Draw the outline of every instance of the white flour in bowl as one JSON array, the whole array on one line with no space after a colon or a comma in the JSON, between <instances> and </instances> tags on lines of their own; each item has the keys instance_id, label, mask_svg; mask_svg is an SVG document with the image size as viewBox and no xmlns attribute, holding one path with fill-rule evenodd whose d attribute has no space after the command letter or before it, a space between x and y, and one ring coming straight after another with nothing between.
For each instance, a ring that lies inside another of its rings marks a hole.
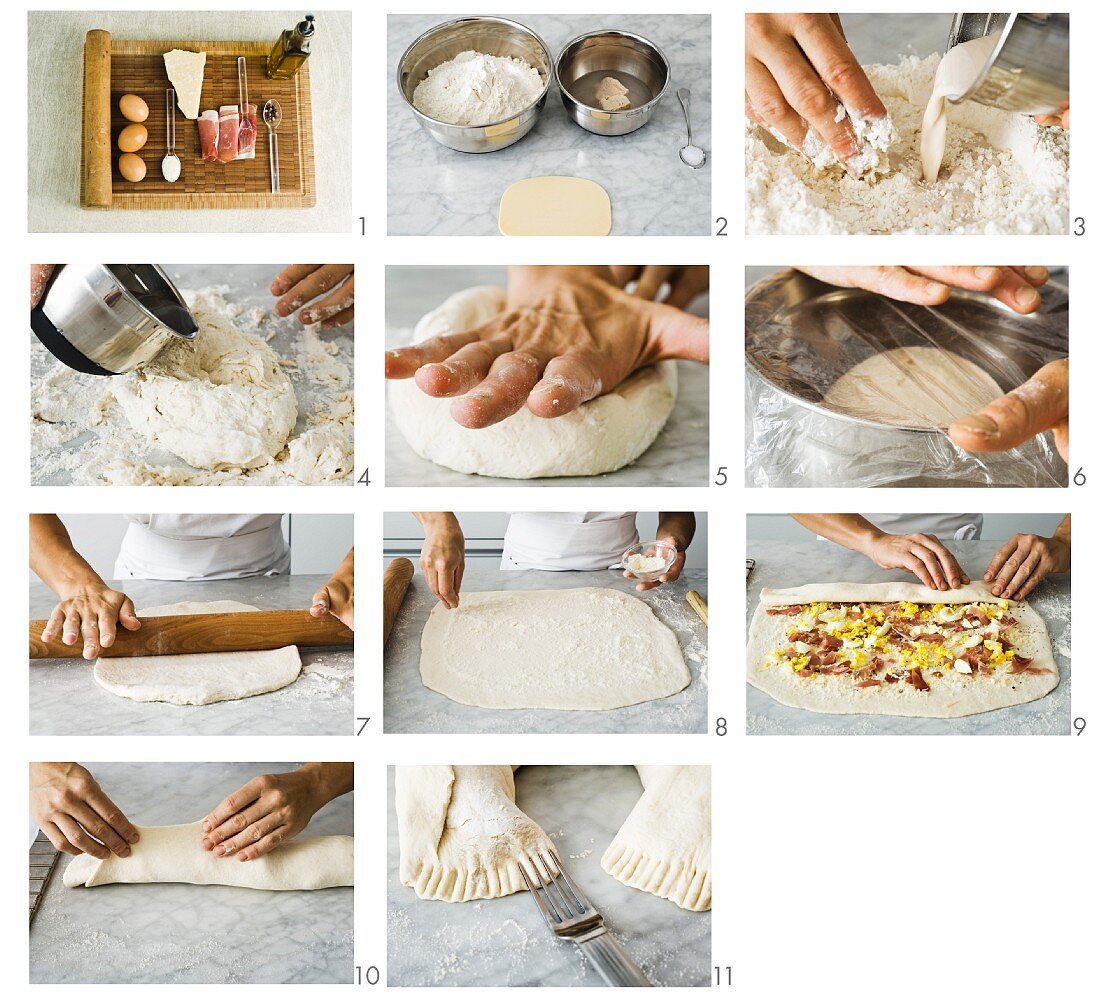
<instances>
[{"instance_id":1,"label":"white flour in bowl","mask_svg":"<svg viewBox=\"0 0 1100 999\"><path fill-rule=\"evenodd\" d=\"M778 142L766 129L748 123L746 131L746 233L755 234L938 233L1023 234L1068 233L1069 226L1068 134L1057 127L1039 127L1030 118L968 102L951 108L942 170L936 183L923 182L920 152L920 126L940 56L932 55L923 60L911 55L895 65L872 65L865 68L899 135L889 152L890 171L872 182L849 177L839 166L821 170L801 154Z\"/></svg>"},{"instance_id":2,"label":"white flour in bowl","mask_svg":"<svg viewBox=\"0 0 1100 999\"><path fill-rule=\"evenodd\" d=\"M544 82L538 71L521 58L491 55L467 50L433 68L414 90L413 105L424 115L447 124L463 126L479 126L488 125L518 115L536 101L542 93Z\"/></svg>"}]
</instances>

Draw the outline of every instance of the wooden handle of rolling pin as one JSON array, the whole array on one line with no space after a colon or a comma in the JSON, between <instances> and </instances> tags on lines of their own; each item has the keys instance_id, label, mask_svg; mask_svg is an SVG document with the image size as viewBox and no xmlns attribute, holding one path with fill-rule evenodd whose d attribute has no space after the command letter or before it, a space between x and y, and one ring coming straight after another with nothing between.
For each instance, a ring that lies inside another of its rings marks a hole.
<instances>
[{"instance_id":1,"label":"wooden handle of rolling pin","mask_svg":"<svg viewBox=\"0 0 1100 999\"><path fill-rule=\"evenodd\" d=\"M110 209L112 202L112 175L113 153L111 134L111 34L103 30L87 31L84 52L83 116L82 157L81 169L82 207L94 209Z\"/></svg>"},{"instance_id":2,"label":"wooden handle of rolling pin","mask_svg":"<svg viewBox=\"0 0 1100 999\"><path fill-rule=\"evenodd\" d=\"M387 642L393 624L414 574L413 564L407 558L396 558L385 568L383 580L383 645Z\"/></svg>"},{"instance_id":3,"label":"wooden handle of rolling pin","mask_svg":"<svg viewBox=\"0 0 1100 999\"><path fill-rule=\"evenodd\" d=\"M118 626L115 643L101 654L105 657L124 657L178 654L268 650L292 645L305 646L353 645L353 632L331 615L313 619L306 610L291 610L143 617L141 628L134 633ZM43 620L31 620L29 632L31 658L80 658L84 643L66 645L59 641L43 642L40 636L47 622Z\"/></svg>"},{"instance_id":4,"label":"wooden handle of rolling pin","mask_svg":"<svg viewBox=\"0 0 1100 999\"><path fill-rule=\"evenodd\" d=\"M708 605L702 596L696 591L692 590L687 593L686 598L688 602L702 620L704 624L709 626L708 619Z\"/></svg>"}]
</instances>

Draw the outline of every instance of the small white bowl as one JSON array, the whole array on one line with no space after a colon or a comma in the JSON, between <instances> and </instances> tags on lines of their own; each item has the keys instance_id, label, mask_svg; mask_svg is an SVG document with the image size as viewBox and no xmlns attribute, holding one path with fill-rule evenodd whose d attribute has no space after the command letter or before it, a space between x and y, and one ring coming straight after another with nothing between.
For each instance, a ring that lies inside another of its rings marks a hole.
<instances>
[{"instance_id":1,"label":"small white bowl","mask_svg":"<svg viewBox=\"0 0 1100 999\"><path fill-rule=\"evenodd\" d=\"M640 581L657 581L673 564L678 554L674 546L666 542L658 541L648 541L635 544L626 550L622 556L622 562L624 567L632 576ZM656 557L662 559L662 566L658 569L647 571L639 571L631 568L630 561L632 557L646 557L649 556Z\"/></svg>"}]
</instances>

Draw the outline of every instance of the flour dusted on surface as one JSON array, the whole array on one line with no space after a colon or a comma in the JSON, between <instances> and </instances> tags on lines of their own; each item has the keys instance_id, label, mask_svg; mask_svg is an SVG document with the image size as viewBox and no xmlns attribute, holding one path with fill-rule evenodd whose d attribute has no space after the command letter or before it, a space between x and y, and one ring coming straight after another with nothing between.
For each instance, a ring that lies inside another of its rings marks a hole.
<instances>
[{"instance_id":1,"label":"flour dusted on surface","mask_svg":"<svg viewBox=\"0 0 1100 999\"><path fill-rule=\"evenodd\" d=\"M899 137L889 150L889 172L872 183L850 177L838 167L819 169L806 157L781 145L764 128L749 126L746 133L746 232L753 234L932 233L1031 234L1066 233L1069 225L1068 135L1058 127L1038 127L1030 118L968 102L950 108L942 171L936 184L923 183L920 153L920 127L940 57L934 54L924 59L911 56L894 65L866 66L870 81L884 103Z\"/></svg>"},{"instance_id":2,"label":"flour dusted on surface","mask_svg":"<svg viewBox=\"0 0 1100 999\"><path fill-rule=\"evenodd\" d=\"M544 81L539 72L520 58L496 56L468 50L433 68L413 92L413 105L421 112L431 118L451 125L474 126L488 125L517 115L536 101L543 91Z\"/></svg>"}]
</instances>

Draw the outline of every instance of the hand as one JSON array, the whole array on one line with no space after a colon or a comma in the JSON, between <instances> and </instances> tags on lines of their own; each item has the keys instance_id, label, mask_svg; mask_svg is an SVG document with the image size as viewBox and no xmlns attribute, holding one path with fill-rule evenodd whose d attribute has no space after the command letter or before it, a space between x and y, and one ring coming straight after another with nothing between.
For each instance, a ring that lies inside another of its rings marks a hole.
<instances>
[{"instance_id":1,"label":"hand","mask_svg":"<svg viewBox=\"0 0 1100 999\"><path fill-rule=\"evenodd\" d=\"M83 639L82 657L87 661L97 658L102 650L113 646L116 634L116 624L121 623L125 629L136 632L141 626L130 598L98 581L85 583L70 593L64 595L51 614L41 636L42 640L48 642L56 640L59 634L64 645L75 645L79 637Z\"/></svg>"},{"instance_id":2,"label":"hand","mask_svg":"<svg viewBox=\"0 0 1100 999\"><path fill-rule=\"evenodd\" d=\"M664 583L669 583L678 579L684 567L686 560L686 552L682 550L680 545L676 538L670 536L655 539L672 547L676 552L676 557L668 569L656 580L639 582L635 588L640 593L657 587ZM644 554L648 556L661 554L654 548L648 548ZM623 575L627 578L636 578L629 569L625 569Z\"/></svg>"},{"instance_id":3,"label":"hand","mask_svg":"<svg viewBox=\"0 0 1100 999\"><path fill-rule=\"evenodd\" d=\"M1044 364L1027 382L989 404L978 412L956 420L948 427L948 435L957 445L970 452L996 452L1009 450L1048 430L1053 430L1056 449L1068 462L1069 440L1069 383L1068 358Z\"/></svg>"},{"instance_id":4,"label":"hand","mask_svg":"<svg viewBox=\"0 0 1100 999\"><path fill-rule=\"evenodd\" d=\"M1034 119L1036 123L1042 126L1059 126L1068 131L1070 127L1070 106L1067 100L1062 103L1062 110L1060 114L1035 115Z\"/></svg>"},{"instance_id":5,"label":"hand","mask_svg":"<svg viewBox=\"0 0 1100 999\"><path fill-rule=\"evenodd\" d=\"M319 808L329 800L322 795L320 776L315 767L307 765L291 772L258 776L222 801L202 822L203 848L222 858L235 853L240 861L253 860L271 851L303 830Z\"/></svg>"},{"instance_id":6,"label":"hand","mask_svg":"<svg viewBox=\"0 0 1100 999\"><path fill-rule=\"evenodd\" d=\"M953 288L984 292L1021 314L1032 313L1040 307L1041 297L1035 289L1045 284L1049 277L1047 269L1041 266L1023 267L961 266L938 267L867 266L845 267L800 267L796 269L826 283L840 287L859 288L880 294L895 300L930 306L940 305L947 301Z\"/></svg>"},{"instance_id":7,"label":"hand","mask_svg":"<svg viewBox=\"0 0 1100 999\"><path fill-rule=\"evenodd\" d=\"M864 552L875 564L884 569L904 569L916 575L926 586L942 591L955 588L971 582L950 551L935 536L924 534L892 535L880 531L869 543Z\"/></svg>"},{"instance_id":8,"label":"hand","mask_svg":"<svg viewBox=\"0 0 1100 999\"><path fill-rule=\"evenodd\" d=\"M337 570L324 585L314 594L309 613L317 619L329 613L354 631L354 552L352 548Z\"/></svg>"},{"instance_id":9,"label":"hand","mask_svg":"<svg viewBox=\"0 0 1100 999\"><path fill-rule=\"evenodd\" d=\"M845 39L838 14L753 13L745 16L745 107L747 118L774 128L790 144L801 151L809 126L815 131L845 165L859 150L859 144L847 115L837 121L838 100L868 119L885 117L886 110Z\"/></svg>"},{"instance_id":10,"label":"hand","mask_svg":"<svg viewBox=\"0 0 1100 999\"><path fill-rule=\"evenodd\" d=\"M459 594L464 571L464 538L460 531L444 529L427 533L420 557L420 566L431 592L450 610L459 607Z\"/></svg>"},{"instance_id":11,"label":"hand","mask_svg":"<svg viewBox=\"0 0 1100 999\"><path fill-rule=\"evenodd\" d=\"M33 309L38 305L45 293L46 288L57 266L56 264L31 264L30 269L30 308Z\"/></svg>"},{"instance_id":12,"label":"hand","mask_svg":"<svg viewBox=\"0 0 1100 999\"><path fill-rule=\"evenodd\" d=\"M663 303L677 308L686 309L697 296L709 289L709 267L705 265L673 266L659 265L633 266L620 266L612 265L611 270L617 287L624 288L632 281L636 282L632 294L648 300L656 300L661 288L667 284L670 290Z\"/></svg>"},{"instance_id":13,"label":"hand","mask_svg":"<svg viewBox=\"0 0 1100 999\"><path fill-rule=\"evenodd\" d=\"M354 265L310 265L298 264L286 266L272 282L270 290L273 295L280 296L275 306L276 314L284 317L316 299L320 300L302 310L298 318L305 326L318 322L323 330L338 327L352 321L354 314Z\"/></svg>"},{"instance_id":14,"label":"hand","mask_svg":"<svg viewBox=\"0 0 1100 999\"><path fill-rule=\"evenodd\" d=\"M105 794L87 769L73 762L30 763L30 805L32 814L38 826L59 851L73 855L88 854L102 860L113 854L119 857L128 857L131 852L131 845L138 842L139 834L119 809Z\"/></svg>"},{"instance_id":15,"label":"hand","mask_svg":"<svg viewBox=\"0 0 1100 999\"><path fill-rule=\"evenodd\" d=\"M463 427L478 429L497 424L525 406L537 417L553 418L573 411L584 402L610 391L636 370L664 359L683 358L707 362L709 355L709 322L667 305L648 302L617 287L609 267L514 267L510 272L507 310L477 329L435 337L421 343L387 352L386 377L413 378L426 394L438 397L463 396L452 403L451 417Z\"/></svg>"},{"instance_id":16,"label":"hand","mask_svg":"<svg viewBox=\"0 0 1100 999\"><path fill-rule=\"evenodd\" d=\"M983 577L990 584L993 594L1004 599L1023 600L1050 572L1068 572L1070 565L1070 548L1066 542L1057 538L1046 538L1031 534L1016 534L1000 548L991 561Z\"/></svg>"}]
</instances>

